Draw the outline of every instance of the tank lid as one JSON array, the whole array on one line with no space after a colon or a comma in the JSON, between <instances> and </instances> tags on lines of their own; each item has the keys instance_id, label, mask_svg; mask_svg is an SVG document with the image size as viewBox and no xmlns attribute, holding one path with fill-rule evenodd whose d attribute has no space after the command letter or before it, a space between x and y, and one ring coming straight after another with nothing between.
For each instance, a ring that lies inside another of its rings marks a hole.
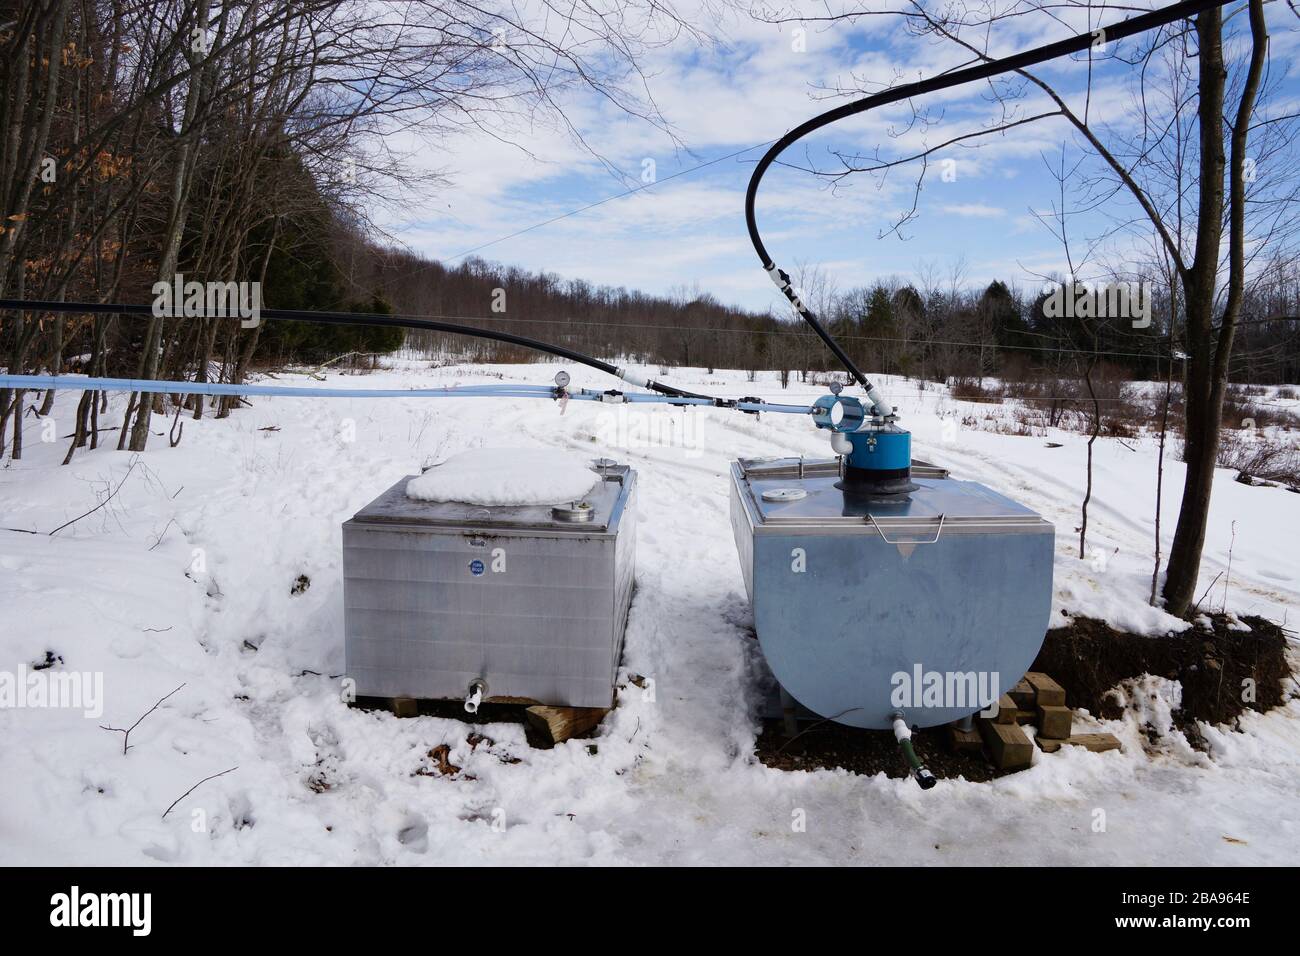
<instances>
[{"instance_id":1,"label":"tank lid","mask_svg":"<svg viewBox=\"0 0 1300 956\"><path fill-rule=\"evenodd\" d=\"M735 477L749 498L757 524L772 528L851 526L870 527L872 517L886 521L891 529L931 529L942 515L946 531L986 529L993 527L1042 526L1044 520L1033 510L977 482L955 480L932 466L913 467L912 476L918 487L907 500L879 501L848 494L840 487L837 462L789 459L758 464L742 461L733 466Z\"/></svg>"},{"instance_id":2,"label":"tank lid","mask_svg":"<svg viewBox=\"0 0 1300 956\"><path fill-rule=\"evenodd\" d=\"M609 462L591 466L600 478L583 498L562 505L488 506L463 502L434 502L412 499L405 493L410 476L403 478L356 513L353 520L361 524L424 526L441 528L550 530L560 532L600 533L615 530L631 489L632 470L628 466Z\"/></svg>"}]
</instances>

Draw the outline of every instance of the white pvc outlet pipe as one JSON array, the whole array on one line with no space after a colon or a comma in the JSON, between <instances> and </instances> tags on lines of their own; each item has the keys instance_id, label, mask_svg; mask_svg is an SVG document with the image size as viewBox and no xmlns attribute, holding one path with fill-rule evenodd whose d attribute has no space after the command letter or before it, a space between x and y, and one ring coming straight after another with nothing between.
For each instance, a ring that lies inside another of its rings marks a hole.
<instances>
[{"instance_id":1,"label":"white pvc outlet pipe","mask_svg":"<svg viewBox=\"0 0 1300 956\"><path fill-rule=\"evenodd\" d=\"M464 703L464 709L471 714L476 714L481 703L486 689L486 683L480 679L476 679L469 684L469 692L466 697Z\"/></svg>"}]
</instances>

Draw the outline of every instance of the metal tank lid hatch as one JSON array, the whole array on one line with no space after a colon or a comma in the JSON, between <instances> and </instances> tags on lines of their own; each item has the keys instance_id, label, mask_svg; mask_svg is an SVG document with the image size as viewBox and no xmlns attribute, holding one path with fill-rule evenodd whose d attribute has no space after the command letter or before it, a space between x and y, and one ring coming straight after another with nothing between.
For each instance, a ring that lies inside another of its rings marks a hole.
<instances>
[{"instance_id":1,"label":"metal tank lid hatch","mask_svg":"<svg viewBox=\"0 0 1300 956\"><path fill-rule=\"evenodd\" d=\"M913 463L912 479L919 487L905 499L886 501L860 498L839 487L840 467L836 459L778 458L740 461L733 465L746 492L746 506L753 516L756 533L789 531L800 529L861 528L864 524L885 535L895 529L932 534L941 526L943 533L1021 528L1046 525L1039 514L977 482L953 480L944 469L921 462Z\"/></svg>"}]
</instances>

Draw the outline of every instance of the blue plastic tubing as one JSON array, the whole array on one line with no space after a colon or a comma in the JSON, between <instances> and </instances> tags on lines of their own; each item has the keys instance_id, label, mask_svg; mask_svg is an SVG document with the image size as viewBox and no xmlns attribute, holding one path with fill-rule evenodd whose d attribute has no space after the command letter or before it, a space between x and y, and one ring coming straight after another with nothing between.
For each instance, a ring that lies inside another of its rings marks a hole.
<instances>
[{"instance_id":1,"label":"blue plastic tubing","mask_svg":"<svg viewBox=\"0 0 1300 956\"><path fill-rule=\"evenodd\" d=\"M89 390L234 396L304 397L313 398L537 398L556 399L555 387L540 385L473 385L418 389L324 388L302 386L166 381L72 376L0 375L0 388L23 389ZM713 399L678 397L645 393L620 395L628 403L714 406ZM770 404L763 402L738 402L732 407L741 411L810 414L811 406ZM569 399L577 401L606 401L607 393L584 389L566 393Z\"/></svg>"}]
</instances>

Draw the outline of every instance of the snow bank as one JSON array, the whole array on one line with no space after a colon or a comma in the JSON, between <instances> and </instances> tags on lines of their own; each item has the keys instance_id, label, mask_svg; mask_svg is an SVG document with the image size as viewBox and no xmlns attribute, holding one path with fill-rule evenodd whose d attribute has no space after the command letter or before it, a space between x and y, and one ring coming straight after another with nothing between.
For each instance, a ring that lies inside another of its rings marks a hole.
<instances>
[{"instance_id":1,"label":"snow bank","mask_svg":"<svg viewBox=\"0 0 1300 956\"><path fill-rule=\"evenodd\" d=\"M532 449L478 448L459 453L407 483L406 494L413 499L438 502L452 501L489 506L555 505L581 499L591 490L598 477L581 456L555 449L536 448Z\"/></svg>"}]
</instances>

